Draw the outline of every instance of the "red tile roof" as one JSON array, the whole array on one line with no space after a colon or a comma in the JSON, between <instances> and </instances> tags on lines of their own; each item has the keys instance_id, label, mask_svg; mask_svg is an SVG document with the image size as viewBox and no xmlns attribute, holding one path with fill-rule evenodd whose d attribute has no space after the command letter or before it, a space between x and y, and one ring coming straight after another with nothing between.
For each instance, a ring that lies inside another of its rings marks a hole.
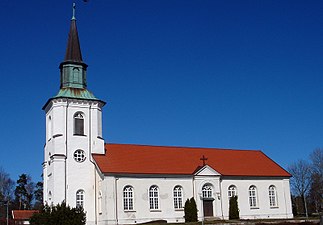
<instances>
[{"instance_id":1,"label":"red tile roof","mask_svg":"<svg viewBox=\"0 0 323 225\"><path fill-rule=\"evenodd\" d=\"M276 177L289 177L290 174L259 150L234 150L228 149L206 148L178 147L151 146L127 144L105 144L106 151L106 155L97 154L93 154L94 159L102 172L107 173L136 174L159 174L182 175L192 175L203 163L200 159L203 155L208 159L205 163L224 176L253 176Z\"/></svg>"},{"instance_id":2,"label":"red tile roof","mask_svg":"<svg viewBox=\"0 0 323 225\"><path fill-rule=\"evenodd\" d=\"M36 213L40 213L39 212L38 210L12 210L13 219L16 220L29 220L32 215Z\"/></svg>"}]
</instances>

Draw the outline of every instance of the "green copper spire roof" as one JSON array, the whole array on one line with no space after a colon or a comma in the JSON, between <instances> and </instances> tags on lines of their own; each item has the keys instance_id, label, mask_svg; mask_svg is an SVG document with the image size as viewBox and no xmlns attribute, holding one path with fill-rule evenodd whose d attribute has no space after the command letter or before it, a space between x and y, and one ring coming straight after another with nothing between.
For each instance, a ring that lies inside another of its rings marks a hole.
<instances>
[{"instance_id":1,"label":"green copper spire roof","mask_svg":"<svg viewBox=\"0 0 323 225\"><path fill-rule=\"evenodd\" d=\"M60 92L54 97L63 97L72 98L83 99L94 100L98 100L91 92L86 89L74 88L62 88L58 91Z\"/></svg>"},{"instance_id":2,"label":"green copper spire roof","mask_svg":"<svg viewBox=\"0 0 323 225\"><path fill-rule=\"evenodd\" d=\"M81 51L80 43L76 24L75 11L75 3L73 3L73 15L71 21L67 44L66 52L64 60L60 65L61 76L60 87L60 92L54 97L64 97L86 99L96 99L92 93L87 90L86 74L87 66L83 61Z\"/></svg>"},{"instance_id":3,"label":"green copper spire roof","mask_svg":"<svg viewBox=\"0 0 323 225\"><path fill-rule=\"evenodd\" d=\"M75 12L75 3L73 3L73 15L71 21L67 45L66 52L64 60L60 65L60 89L57 95L47 101L43 108L44 109L52 99L59 98L81 99L88 100L93 100L101 102L104 106L105 102L96 98L87 88L86 75L88 65L83 62L80 45L76 23Z\"/></svg>"}]
</instances>

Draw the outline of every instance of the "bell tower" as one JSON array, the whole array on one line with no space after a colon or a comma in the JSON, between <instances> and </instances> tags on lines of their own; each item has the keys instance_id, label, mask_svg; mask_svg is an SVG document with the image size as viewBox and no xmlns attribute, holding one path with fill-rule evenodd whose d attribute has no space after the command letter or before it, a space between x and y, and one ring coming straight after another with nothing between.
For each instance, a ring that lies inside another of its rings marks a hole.
<instances>
[{"instance_id":1,"label":"bell tower","mask_svg":"<svg viewBox=\"0 0 323 225\"><path fill-rule=\"evenodd\" d=\"M87 83L86 79L88 65L83 62L77 28L75 14L75 4L73 4L73 15L71 20L65 57L63 62L59 65L60 71L60 87L58 94L48 100L43 108L46 114L46 141L44 149L43 177L44 183L44 203L55 205L64 201L72 207L81 206L87 214L87 224L91 224L95 219L96 197L96 168L92 156L93 153L100 154L104 154L104 141L102 137L102 109L106 102L97 99L87 88Z\"/></svg>"}]
</instances>

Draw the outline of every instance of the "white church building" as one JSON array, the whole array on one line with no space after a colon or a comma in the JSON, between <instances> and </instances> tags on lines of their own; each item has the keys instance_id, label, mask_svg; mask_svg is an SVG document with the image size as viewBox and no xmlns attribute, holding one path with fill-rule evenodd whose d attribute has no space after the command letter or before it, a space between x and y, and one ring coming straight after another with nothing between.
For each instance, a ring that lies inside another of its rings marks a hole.
<instances>
[{"instance_id":1,"label":"white church building","mask_svg":"<svg viewBox=\"0 0 323 225\"><path fill-rule=\"evenodd\" d=\"M47 101L43 108L46 114L46 141L44 151L43 173L44 189L44 202L48 204L56 204L64 201L69 205L73 207L79 206L84 208L88 225L127 224L133 224L165 219L168 222L184 222L184 204L186 199L194 197L197 204L199 220L210 219L216 219L225 220L229 218L229 200L231 196L237 195L241 219L276 218L293 218L292 211L290 189L290 174L259 150L240 150L209 148L175 147L104 143L102 132L102 112L105 102L95 97L87 88L87 67L82 58L75 18L74 15L71 21L65 58L60 65L60 88L58 94Z\"/></svg>"}]
</instances>

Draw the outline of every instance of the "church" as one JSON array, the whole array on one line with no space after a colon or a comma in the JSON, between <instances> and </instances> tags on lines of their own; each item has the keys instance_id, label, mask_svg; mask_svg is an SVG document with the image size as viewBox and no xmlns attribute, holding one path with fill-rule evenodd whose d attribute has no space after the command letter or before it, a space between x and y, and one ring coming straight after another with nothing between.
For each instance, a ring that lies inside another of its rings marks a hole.
<instances>
[{"instance_id":1,"label":"church","mask_svg":"<svg viewBox=\"0 0 323 225\"><path fill-rule=\"evenodd\" d=\"M64 201L72 207L83 207L86 215L88 225L127 224L137 224L160 220L164 220L171 223L184 222L184 205L186 200L194 197L197 205L199 222L207 219L216 220L227 220L229 216L229 199L233 196L238 196L238 205L241 219L262 219L293 218L292 212L290 188L290 174L259 150L239 150L227 149L138 145L105 143L102 133L102 121L104 102L93 95L87 88L87 66L82 57L74 11L68 36L68 41L64 60L60 65L60 88L57 94L48 100L43 107L46 114L46 140L44 150L43 175L44 189L44 203L51 204L57 204Z\"/></svg>"}]
</instances>

